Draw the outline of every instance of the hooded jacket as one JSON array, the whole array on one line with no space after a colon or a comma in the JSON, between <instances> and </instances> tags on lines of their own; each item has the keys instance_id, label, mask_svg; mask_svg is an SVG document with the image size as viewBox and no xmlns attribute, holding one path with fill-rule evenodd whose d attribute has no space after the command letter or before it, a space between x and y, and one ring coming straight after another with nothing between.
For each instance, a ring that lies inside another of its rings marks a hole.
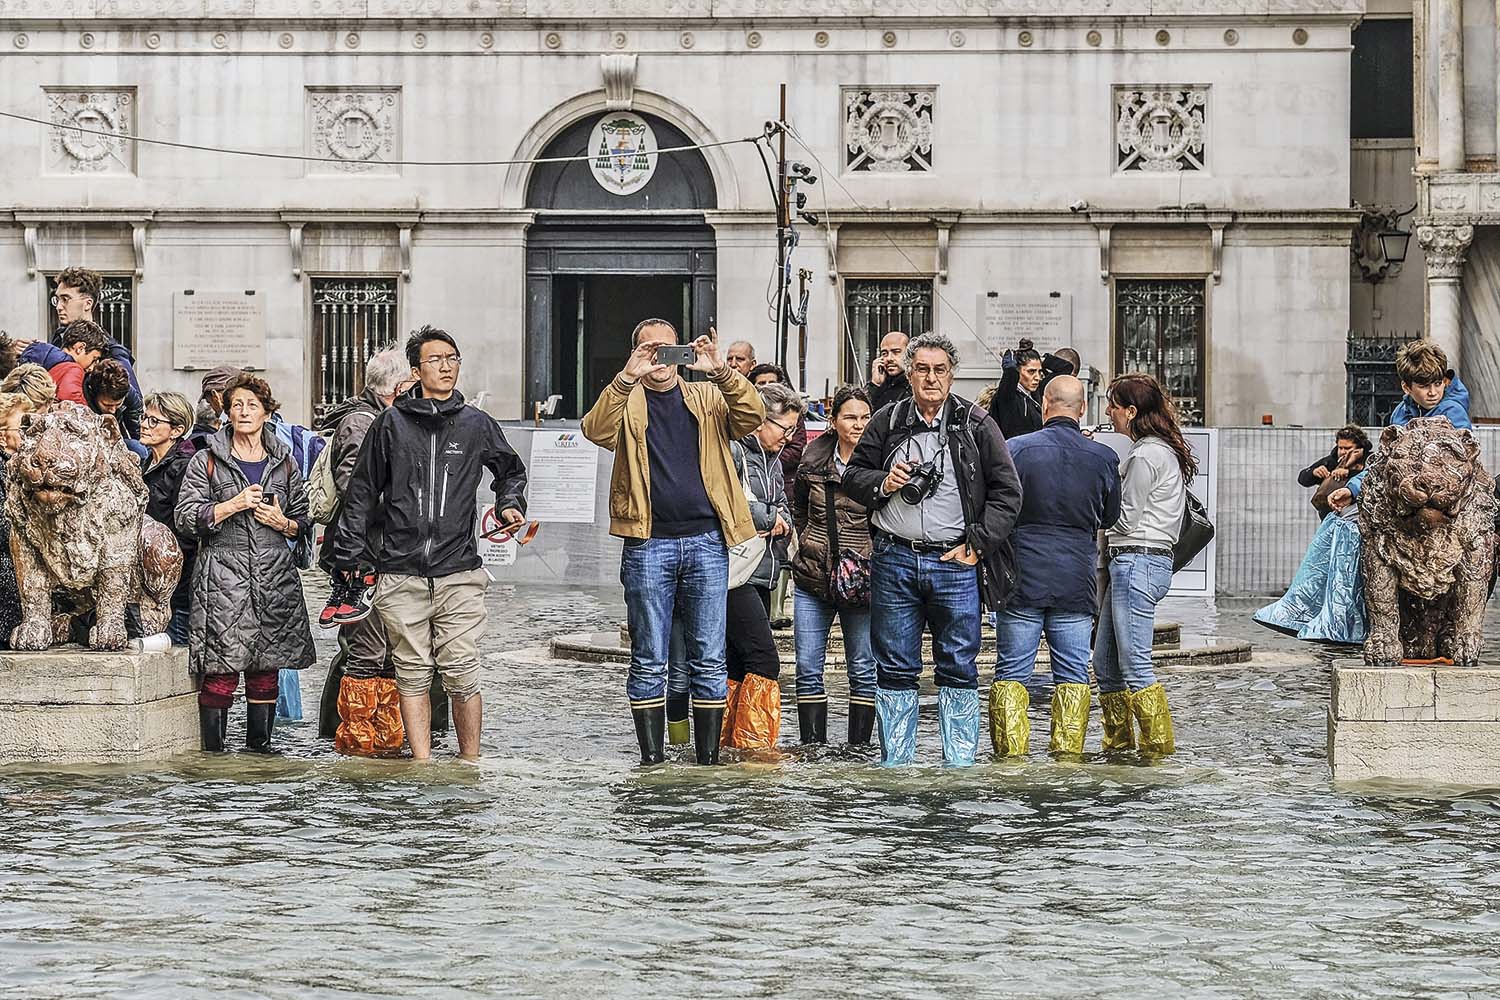
<instances>
[{"instance_id":1,"label":"hooded jacket","mask_svg":"<svg viewBox=\"0 0 1500 1000\"><path fill-rule=\"evenodd\" d=\"M756 532L771 532L779 515L791 528L792 514L784 489L783 471L776 455L767 454L757 436L753 432L734 444L732 451L737 473L741 475L755 499L747 499ZM767 554L747 583L769 589L786 562L787 536L772 538L767 535Z\"/></svg>"},{"instance_id":2,"label":"hooded jacket","mask_svg":"<svg viewBox=\"0 0 1500 1000\"><path fill-rule=\"evenodd\" d=\"M342 499L347 493L361 445L377 417L386 408L380 397L369 388L359 394L336 405L327 412L319 426L320 432L331 433L329 464L336 491L341 499L325 532L324 544L320 553L320 566L327 571L333 569L333 543L342 514ZM379 530L376 522L369 525L372 533Z\"/></svg>"},{"instance_id":3,"label":"hooded jacket","mask_svg":"<svg viewBox=\"0 0 1500 1000\"><path fill-rule=\"evenodd\" d=\"M232 431L225 429L207 439L208 449L191 456L174 510L175 531L198 538L199 547L191 578L192 596L189 620L190 671L198 675L305 668L316 661L295 553L284 534L256 520L252 511L239 511L215 525L205 511L234 497L250 485L231 452ZM261 485L280 505L285 516L307 527L306 488L287 448L266 425L261 434L267 459Z\"/></svg>"},{"instance_id":4,"label":"hooded jacket","mask_svg":"<svg viewBox=\"0 0 1500 1000\"><path fill-rule=\"evenodd\" d=\"M978 571L981 598L991 611L1004 608L1015 583L1015 562L1010 537L1021 507L1021 485L997 425L982 408L951 394L946 401L943 419L952 429L949 434L949 447L964 512L966 542L980 557ZM879 410L870 421L855 450L841 481L846 492L873 513L889 502L881 487L899 447L909 438L913 401L904 401Z\"/></svg>"},{"instance_id":5,"label":"hooded jacket","mask_svg":"<svg viewBox=\"0 0 1500 1000\"><path fill-rule=\"evenodd\" d=\"M491 472L496 511L512 508L525 512L526 469L496 421L484 411L467 405L457 390L445 401L422 397L420 384L376 416L365 437L342 500L342 509L335 534L331 564L345 571L372 564L378 572L437 578L481 568L476 541L476 497L485 468Z\"/></svg>"},{"instance_id":6,"label":"hooded jacket","mask_svg":"<svg viewBox=\"0 0 1500 1000\"><path fill-rule=\"evenodd\" d=\"M148 500L145 513L173 530L183 555L183 565L178 584L172 595L171 605L174 611L190 607L192 575L197 549L197 537L177 531L174 514L187 468L197 449L191 441L182 439L158 462L143 469L143 478L148 491Z\"/></svg>"},{"instance_id":7,"label":"hooded jacket","mask_svg":"<svg viewBox=\"0 0 1500 1000\"><path fill-rule=\"evenodd\" d=\"M109 349L103 356L116 361L123 366L129 378L130 388L122 405L116 416L126 436L133 440L139 440L140 424L143 413L143 396L137 378L134 358L130 351L111 337ZM59 326L54 332L51 345L35 343L22 353L20 361L38 363L50 370L51 366L63 360L73 360L61 349L60 341L67 326ZM36 349L54 352L45 356L59 359L49 363L26 355Z\"/></svg>"}]
</instances>

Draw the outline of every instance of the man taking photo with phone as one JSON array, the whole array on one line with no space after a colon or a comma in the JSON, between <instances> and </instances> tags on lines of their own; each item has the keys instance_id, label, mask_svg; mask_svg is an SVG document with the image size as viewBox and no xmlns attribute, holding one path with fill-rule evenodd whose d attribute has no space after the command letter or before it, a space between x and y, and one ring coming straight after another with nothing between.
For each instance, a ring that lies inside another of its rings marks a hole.
<instances>
[{"instance_id":1,"label":"man taking photo with phone","mask_svg":"<svg viewBox=\"0 0 1500 1000\"><path fill-rule=\"evenodd\" d=\"M581 423L586 438L615 455L610 491L611 534L624 539L621 573L629 615L632 650L626 686L643 765L664 760L667 668L673 617L681 619L693 694L693 727L698 764L716 764L728 689L725 656L728 549L757 535L733 460L729 443L759 428L766 413L760 396L748 380L720 357L715 330L681 347L673 324L661 319L646 319L632 333L632 354ZM681 378L677 365L707 375L707 381L689 383Z\"/></svg>"}]
</instances>

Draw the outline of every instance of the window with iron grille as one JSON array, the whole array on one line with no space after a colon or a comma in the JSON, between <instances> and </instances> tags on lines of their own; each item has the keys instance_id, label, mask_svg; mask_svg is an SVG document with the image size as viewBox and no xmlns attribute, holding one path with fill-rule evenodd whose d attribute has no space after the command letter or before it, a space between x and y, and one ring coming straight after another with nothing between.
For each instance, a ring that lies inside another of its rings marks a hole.
<instances>
[{"instance_id":1,"label":"window with iron grille","mask_svg":"<svg viewBox=\"0 0 1500 1000\"><path fill-rule=\"evenodd\" d=\"M933 291L931 280L858 279L845 281L845 304L849 337L844 346L844 379L851 384L862 384L869 379L872 360L877 353L880 340L891 331L899 331L915 336L930 331L932 323Z\"/></svg>"},{"instance_id":2,"label":"window with iron grille","mask_svg":"<svg viewBox=\"0 0 1500 1000\"><path fill-rule=\"evenodd\" d=\"M135 354L134 334L133 278L129 275L103 275L100 299L95 304L95 321L118 342ZM48 339L56 328L56 312L49 302L56 292L55 275L46 278L48 303L47 320L44 326Z\"/></svg>"},{"instance_id":3,"label":"window with iron grille","mask_svg":"<svg viewBox=\"0 0 1500 1000\"><path fill-rule=\"evenodd\" d=\"M392 343L397 338L397 278L311 278L313 359L315 367L313 393L315 413L319 416L329 407L362 391L365 364L371 356Z\"/></svg>"},{"instance_id":4,"label":"window with iron grille","mask_svg":"<svg viewBox=\"0 0 1500 1000\"><path fill-rule=\"evenodd\" d=\"M1421 339L1422 333L1367 333L1351 331L1348 335L1346 353L1347 418L1350 422L1366 427L1380 427L1386 424L1391 414L1404 395L1395 368L1395 357L1400 347L1410 340Z\"/></svg>"},{"instance_id":5,"label":"window with iron grille","mask_svg":"<svg viewBox=\"0 0 1500 1000\"><path fill-rule=\"evenodd\" d=\"M1115 290L1116 373L1144 372L1154 376L1173 400L1182 423L1200 425L1204 422L1205 285L1202 280L1142 280L1117 279Z\"/></svg>"}]
</instances>

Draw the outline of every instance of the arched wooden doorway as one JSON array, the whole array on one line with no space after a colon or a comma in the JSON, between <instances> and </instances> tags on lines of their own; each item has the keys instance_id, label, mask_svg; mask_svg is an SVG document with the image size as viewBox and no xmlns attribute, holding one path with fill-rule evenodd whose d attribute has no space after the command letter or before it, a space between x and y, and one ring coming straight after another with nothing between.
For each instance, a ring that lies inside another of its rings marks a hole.
<instances>
[{"instance_id":1,"label":"arched wooden doorway","mask_svg":"<svg viewBox=\"0 0 1500 1000\"><path fill-rule=\"evenodd\" d=\"M653 133L656 149L690 145L695 141L665 119L646 113L605 112L584 117L565 128L543 149L542 158L590 154L593 160L538 164L529 180L525 205L537 213L527 241L527 379L530 399L543 400L553 393L563 396L558 416L581 417L623 363L629 351L629 332L639 320L653 316L669 319L688 337L704 333L716 320L716 266L714 234L702 214L718 206L714 182L703 155L697 151L657 156L648 180L624 175L643 159L627 157L621 170L610 172L616 155L634 140L629 132L643 121Z\"/></svg>"}]
</instances>

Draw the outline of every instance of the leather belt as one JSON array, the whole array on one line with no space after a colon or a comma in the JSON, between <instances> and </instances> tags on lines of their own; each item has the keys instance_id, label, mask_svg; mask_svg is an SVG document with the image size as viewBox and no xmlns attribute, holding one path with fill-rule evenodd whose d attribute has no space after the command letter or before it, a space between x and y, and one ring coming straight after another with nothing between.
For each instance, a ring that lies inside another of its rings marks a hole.
<instances>
[{"instance_id":1,"label":"leather belt","mask_svg":"<svg viewBox=\"0 0 1500 1000\"><path fill-rule=\"evenodd\" d=\"M922 540L912 540L892 535L886 532L879 533L890 541L919 554L943 554L958 546L966 543L965 537L946 542L930 542Z\"/></svg>"},{"instance_id":2,"label":"leather belt","mask_svg":"<svg viewBox=\"0 0 1500 1000\"><path fill-rule=\"evenodd\" d=\"M1107 553L1111 559L1119 555L1136 554L1170 556L1171 552L1165 549L1143 546L1110 546Z\"/></svg>"}]
</instances>

